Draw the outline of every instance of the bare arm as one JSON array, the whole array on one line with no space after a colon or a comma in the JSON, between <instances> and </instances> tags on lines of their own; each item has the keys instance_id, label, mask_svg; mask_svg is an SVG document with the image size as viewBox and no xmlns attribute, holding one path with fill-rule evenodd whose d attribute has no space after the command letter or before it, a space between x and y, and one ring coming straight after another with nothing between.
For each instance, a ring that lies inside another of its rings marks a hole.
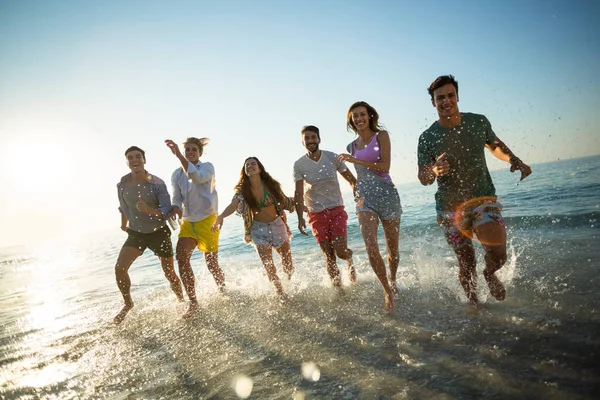
<instances>
[{"instance_id":1,"label":"bare arm","mask_svg":"<svg viewBox=\"0 0 600 400\"><path fill-rule=\"evenodd\" d=\"M422 185L426 186L433 184L438 176L444 176L449 172L450 168L448 161L445 159L446 155L445 152L437 158L435 162L429 164L423 165L419 165L418 174L418 178Z\"/></svg>"},{"instance_id":2,"label":"bare arm","mask_svg":"<svg viewBox=\"0 0 600 400\"><path fill-rule=\"evenodd\" d=\"M128 220L125 214L123 213L121 213L121 229L122 231L126 231L127 227Z\"/></svg>"},{"instance_id":3,"label":"bare arm","mask_svg":"<svg viewBox=\"0 0 600 400\"><path fill-rule=\"evenodd\" d=\"M340 173L345 180L349 183L353 190L354 190L355 185L356 183L356 179L355 177L349 169L344 170L346 171L340 172Z\"/></svg>"},{"instance_id":4,"label":"bare arm","mask_svg":"<svg viewBox=\"0 0 600 400\"><path fill-rule=\"evenodd\" d=\"M510 150L506 144L497 137L492 144L486 144L486 147L490 152L493 156L503 161L508 162L511 166L510 171L514 172L518 170L521 172L521 176L520 180L524 179L532 173L531 169L528 165L524 163Z\"/></svg>"},{"instance_id":5,"label":"bare arm","mask_svg":"<svg viewBox=\"0 0 600 400\"><path fill-rule=\"evenodd\" d=\"M296 181L295 190L295 194L294 198L295 202L295 207L298 219L298 229L302 235L309 235L304 230L306 227L306 223L303 216L304 208L305 208L304 201L304 180Z\"/></svg>"},{"instance_id":6,"label":"bare arm","mask_svg":"<svg viewBox=\"0 0 600 400\"><path fill-rule=\"evenodd\" d=\"M164 141L166 144L172 152L179 160L185 172L187 173L188 167L188 161L180 151L179 147L178 146L173 140L168 139Z\"/></svg>"},{"instance_id":7,"label":"bare arm","mask_svg":"<svg viewBox=\"0 0 600 400\"><path fill-rule=\"evenodd\" d=\"M238 197L234 197L230 204L229 204L223 212L219 215L214 223L211 228L212 231L220 230L222 226L224 218L228 217L229 216L234 213L238 206L241 201Z\"/></svg>"},{"instance_id":8,"label":"bare arm","mask_svg":"<svg viewBox=\"0 0 600 400\"><path fill-rule=\"evenodd\" d=\"M339 155L338 159L342 161L347 161L354 164L362 166L369 169L386 173L389 173L391 162L391 145L388 132L386 131L380 131L378 135L378 139L380 150L380 160L374 163L362 161L357 159L349 154L345 153Z\"/></svg>"}]
</instances>

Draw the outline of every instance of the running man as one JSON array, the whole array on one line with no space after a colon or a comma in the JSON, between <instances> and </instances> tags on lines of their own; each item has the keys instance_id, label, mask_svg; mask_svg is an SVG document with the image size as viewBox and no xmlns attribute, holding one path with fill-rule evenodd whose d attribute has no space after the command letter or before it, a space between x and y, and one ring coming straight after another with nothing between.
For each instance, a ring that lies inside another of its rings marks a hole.
<instances>
[{"instance_id":1,"label":"running man","mask_svg":"<svg viewBox=\"0 0 600 400\"><path fill-rule=\"evenodd\" d=\"M123 177L117 186L121 217L121 228L128 236L119 253L115 268L116 281L124 301L124 306L114 319L115 324L120 324L134 305L130 292L131 283L128 271L133 262L148 248L156 254L160 261L165 276L170 283L171 288L179 300L183 301L182 284L174 269L171 232L167 226L166 218L172 209L169 193L163 180L148 173L145 169L146 160L144 151L135 145L125 151L127 164L131 172Z\"/></svg>"},{"instance_id":2,"label":"running man","mask_svg":"<svg viewBox=\"0 0 600 400\"><path fill-rule=\"evenodd\" d=\"M314 125L303 126L301 131L303 144L308 152L295 162L293 172L296 184L295 195L296 212L298 217L298 230L305 235L309 235L304 231L306 224L303 214L305 207L308 211L308 221L314 236L322 251L325 258L327 271L334 287L341 288L340 274L336 260L336 256L346 261L350 280L352 284L356 282L356 272L352 260L353 251L347 248L347 222L348 216L344 208L337 173L338 172L343 176L353 189L356 182L355 177L342 161L337 160L337 154L319 149L319 145L321 141L319 129Z\"/></svg>"},{"instance_id":3,"label":"running man","mask_svg":"<svg viewBox=\"0 0 600 400\"><path fill-rule=\"evenodd\" d=\"M195 248L204 253L206 265L213 276L220 291L224 290L224 274L218 263L218 249L219 231L212 231L211 228L216 219L218 212L218 199L215 187L215 173L214 166L209 162L201 162L200 158L203 154L203 148L209 142L209 138L201 138L189 137L184 141L185 157L181 152L178 145L170 139L164 141L182 165L173 172L171 180L173 189L173 213L183 220L178 237L176 248L176 257L181 278L190 302L189 309L182 317L188 318L194 315L198 310L198 303L195 291L195 279L193 270L190 262L191 256Z\"/></svg>"},{"instance_id":4,"label":"running man","mask_svg":"<svg viewBox=\"0 0 600 400\"><path fill-rule=\"evenodd\" d=\"M436 202L437 221L444 233L447 241L456 254L459 265L459 279L470 304L477 305L476 282L476 258L472 240L474 233L485 250L485 267L483 274L493 297L500 301L505 299L506 293L505 287L495 274L506 262L506 228L501 214L502 206L497 200L496 193L486 162L484 149L488 149L494 157L509 163L511 172L520 171L522 180L531 174L531 168L520 160L495 134L488 119L484 115L469 113L461 113L458 108L458 83L452 75L443 75L434 80L428 89L432 104L437 110L439 119L420 135L418 146L418 178L423 185L429 185L437 180L438 190L435 196Z\"/></svg>"}]
</instances>

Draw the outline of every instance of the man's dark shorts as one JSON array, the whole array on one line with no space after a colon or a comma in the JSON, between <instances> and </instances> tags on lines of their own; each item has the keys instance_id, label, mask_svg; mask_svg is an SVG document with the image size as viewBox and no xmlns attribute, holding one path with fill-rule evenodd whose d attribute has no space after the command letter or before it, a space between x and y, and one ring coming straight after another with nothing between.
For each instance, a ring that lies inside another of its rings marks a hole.
<instances>
[{"instance_id":1,"label":"man's dark shorts","mask_svg":"<svg viewBox=\"0 0 600 400\"><path fill-rule=\"evenodd\" d=\"M146 248L148 248L154 252L158 257L171 257L174 255L171 237L171 232L166 225L156 231L151 233L140 233L128 228L127 231L128 237L123 246L131 247L139 249L143 253Z\"/></svg>"}]
</instances>

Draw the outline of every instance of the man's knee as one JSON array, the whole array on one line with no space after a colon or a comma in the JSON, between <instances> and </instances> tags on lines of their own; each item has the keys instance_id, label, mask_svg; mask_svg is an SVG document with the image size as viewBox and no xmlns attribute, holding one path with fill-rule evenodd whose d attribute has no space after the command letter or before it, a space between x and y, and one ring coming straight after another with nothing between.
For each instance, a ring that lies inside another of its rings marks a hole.
<instances>
[{"instance_id":1,"label":"man's knee","mask_svg":"<svg viewBox=\"0 0 600 400\"><path fill-rule=\"evenodd\" d=\"M506 263L507 259L507 255L505 247L496 247L487 249L485 259L486 257L486 263L491 264L490 266L500 268Z\"/></svg>"}]
</instances>

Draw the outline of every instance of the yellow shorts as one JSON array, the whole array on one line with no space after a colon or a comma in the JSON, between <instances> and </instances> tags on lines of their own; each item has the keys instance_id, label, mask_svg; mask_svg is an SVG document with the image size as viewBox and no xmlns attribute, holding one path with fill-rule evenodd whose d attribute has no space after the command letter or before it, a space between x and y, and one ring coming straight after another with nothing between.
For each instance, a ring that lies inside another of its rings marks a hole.
<instances>
[{"instance_id":1,"label":"yellow shorts","mask_svg":"<svg viewBox=\"0 0 600 400\"><path fill-rule=\"evenodd\" d=\"M218 252L218 247L219 231L213 232L210 228L216 220L217 215L212 215L198 222L191 222L184 220L180 228L178 238L190 238L195 239L198 243L197 247L202 252L207 253Z\"/></svg>"}]
</instances>

